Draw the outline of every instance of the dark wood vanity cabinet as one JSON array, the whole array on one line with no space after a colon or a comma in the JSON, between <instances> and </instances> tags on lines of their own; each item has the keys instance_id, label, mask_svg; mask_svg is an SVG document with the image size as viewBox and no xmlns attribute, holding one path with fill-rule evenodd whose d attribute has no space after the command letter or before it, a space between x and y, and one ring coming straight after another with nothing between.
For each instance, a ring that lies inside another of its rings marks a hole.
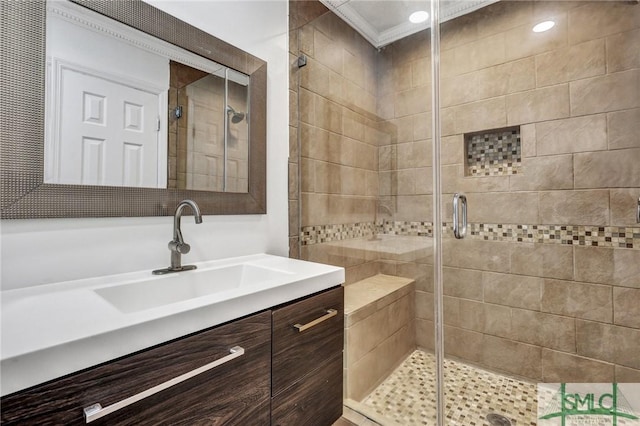
<instances>
[{"instance_id":1,"label":"dark wood vanity cabinet","mask_svg":"<svg viewBox=\"0 0 640 426\"><path fill-rule=\"evenodd\" d=\"M3 397L1 401L1 425L87 425L83 409L99 402L103 409L182 375L187 375L216 360L221 364L91 422L96 425L233 425L329 426L342 415L342 354L344 334L343 287L337 287L307 298L206 330L40 385ZM243 348L243 355L233 355L231 348Z\"/></svg>"},{"instance_id":2,"label":"dark wood vanity cabinet","mask_svg":"<svg viewBox=\"0 0 640 426\"><path fill-rule=\"evenodd\" d=\"M344 288L338 287L273 310L272 373L272 426L307 425L331 425L342 415L343 381L344 309Z\"/></svg>"},{"instance_id":3,"label":"dark wood vanity cabinet","mask_svg":"<svg viewBox=\"0 0 640 426\"><path fill-rule=\"evenodd\" d=\"M83 408L99 402L103 408L137 394L230 354L230 348L238 346L244 349L244 354L223 364L90 423L97 425L269 425L270 411L271 319L271 312L267 311L150 349L41 385L2 398L2 425L86 425Z\"/></svg>"}]
</instances>

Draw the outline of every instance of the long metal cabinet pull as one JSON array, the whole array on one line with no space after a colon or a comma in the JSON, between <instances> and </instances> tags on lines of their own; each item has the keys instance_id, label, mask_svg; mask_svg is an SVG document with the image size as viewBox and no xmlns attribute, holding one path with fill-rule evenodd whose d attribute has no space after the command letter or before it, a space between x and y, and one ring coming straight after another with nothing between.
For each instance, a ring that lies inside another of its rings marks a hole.
<instances>
[{"instance_id":1,"label":"long metal cabinet pull","mask_svg":"<svg viewBox=\"0 0 640 426\"><path fill-rule=\"evenodd\" d=\"M467 201L466 196L458 193L455 193L453 199L453 231L455 238L460 239L464 238L466 234L467 226ZM462 227L460 230L459 215L459 204L461 204L462 216Z\"/></svg>"},{"instance_id":2,"label":"long metal cabinet pull","mask_svg":"<svg viewBox=\"0 0 640 426\"><path fill-rule=\"evenodd\" d=\"M84 412L86 423L92 422L105 416L171 387L187 380L230 361L244 355L245 351L241 346L235 346L230 349L230 354L205 365L169 380L125 399L103 408L99 403L94 404L84 408Z\"/></svg>"},{"instance_id":3,"label":"long metal cabinet pull","mask_svg":"<svg viewBox=\"0 0 640 426\"><path fill-rule=\"evenodd\" d=\"M333 309L328 309L326 314L308 323L303 325L298 323L293 326L300 332L302 332L317 325L322 322L327 320L337 315L337 310Z\"/></svg>"},{"instance_id":4,"label":"long metal cabinet pull","mask_svg":"<svg viewBox=\"0 0 640 426\"><path fill-rule=\"evenodd\" d=\"M638 201L636 213L636 219L637 223L640 223L640 198L639 196Z\"/></svg>"}]
</instances>

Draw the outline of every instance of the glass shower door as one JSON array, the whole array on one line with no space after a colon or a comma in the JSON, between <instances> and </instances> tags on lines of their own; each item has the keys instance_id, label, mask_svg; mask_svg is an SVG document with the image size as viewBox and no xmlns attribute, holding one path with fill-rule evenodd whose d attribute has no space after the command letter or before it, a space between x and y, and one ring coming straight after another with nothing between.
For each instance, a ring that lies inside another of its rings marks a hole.
<instances>
[{"instance_id":1,"label":"glass shower door","mask_svg":"<svg viewBox=\"0 0 640 426\"><path fill-rule=\"evenodd\" d=\"M640 382L640 325L637 306L640 299L640 245L636 214L640 192L640 62L637 48L640 25L640 5L618 2L516 2L502 1L441 25L440 82L441 153L443 234L442 253L444 345L444 424L461 425L556 424L537 419L537 383ZM466 210L456 193L466 196ZM454 221L459 221L459 235L454 235ZM464 212L467 216L466 234L462 230Z\"/></svg>"}]
</instances>

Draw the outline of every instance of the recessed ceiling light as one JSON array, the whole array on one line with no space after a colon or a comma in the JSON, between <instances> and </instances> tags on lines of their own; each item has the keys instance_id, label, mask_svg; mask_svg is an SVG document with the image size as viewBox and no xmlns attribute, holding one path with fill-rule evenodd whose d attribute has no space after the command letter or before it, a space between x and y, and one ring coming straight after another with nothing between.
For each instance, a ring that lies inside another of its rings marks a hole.
<instances>
[{"instance_id":1,"label":"recessed ceiling light","mask_svg":"<svg viewBox=\"0 0 640 426\"><path fill-rule=\"evenodd\" d=\"M429 16L428 12L424 11L417 11L413 13L412 13L409 18L410 22L415 23L421 23L426 21L429 17Z\"/></svg>"},{"instance_id":2,"label":"recessed ceiling light","mask_svg":"<svg viewBox=\"0 0 640 426\"><path fill-rule=\"evenodd\" d=\"M538 33L546 31L554 27L556 22L552 21L545 21L540 23L539 23L533 27L533 31Z\"/></svg>"}]
</instances>

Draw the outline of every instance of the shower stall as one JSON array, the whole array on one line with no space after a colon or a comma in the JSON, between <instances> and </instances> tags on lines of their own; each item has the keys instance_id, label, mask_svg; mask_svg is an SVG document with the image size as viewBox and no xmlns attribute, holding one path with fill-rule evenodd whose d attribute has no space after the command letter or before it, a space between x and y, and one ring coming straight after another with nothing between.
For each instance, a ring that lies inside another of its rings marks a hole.
<instances>
[{"instance_id":1,"label":"shower stall","mask_svg":"<svg viewBox=\"0 0 640 426\"><path fill-rule=\"evenodd\" d=\"M343 3L290 1L290 156L289 165L290 255L346 268L345 406L383 425L538 425L538 383L640 383L640 4L636 1L543 1L441 2L431 9L428 2L404 2L431 12L421 29L380 46L343 19L355 10L374 27L373 9L380 8L388 17L395 1L351 1Z\"/></svg>"}]
</instances>

